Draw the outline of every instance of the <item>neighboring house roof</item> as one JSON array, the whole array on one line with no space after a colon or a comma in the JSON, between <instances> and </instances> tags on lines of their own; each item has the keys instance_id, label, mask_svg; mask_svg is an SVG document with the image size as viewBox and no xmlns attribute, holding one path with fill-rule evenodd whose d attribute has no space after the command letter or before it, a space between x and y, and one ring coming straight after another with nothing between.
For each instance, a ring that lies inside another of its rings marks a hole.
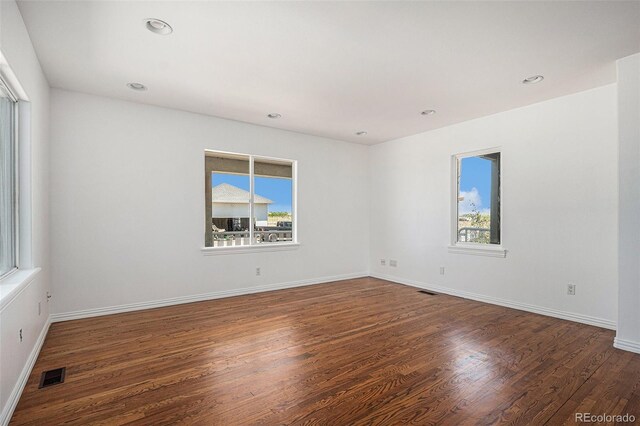
<instances>
[{"instance_id":1,"label":"neighboring house roof","mask_svg":"<svg viewBox=\"0 0 640 426\"><path fill-rule=\"evenodd\" d=\"M226 183L222 183L212 188L212 203L233 203L237 204L244 203L248 204L250 196L249 192L235 186ZM273 201L254 193L254 204L272 204Z\"/></svg>"}]
</instances>

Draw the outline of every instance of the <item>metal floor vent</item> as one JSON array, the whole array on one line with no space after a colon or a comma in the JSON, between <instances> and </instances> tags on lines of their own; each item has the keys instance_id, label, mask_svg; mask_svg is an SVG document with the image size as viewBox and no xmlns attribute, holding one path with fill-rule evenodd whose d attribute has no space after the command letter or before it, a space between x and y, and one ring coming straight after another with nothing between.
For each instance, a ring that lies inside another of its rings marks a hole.
<instances>
[{"instance_id":1,"label":"metal floor vent","mask_svg":"<svg viewBox=\"0 0 640 426\"><path fill-rule=\"evenodd\" d=\"M65 378L66 366L61 368L55 369L43 372L40 381L39 388L43 388L51 386L56 384L63 383Z\"/></svg>"},{"instance_id":2,"label":"metal floor vent","mask_svg":"<svg viewBox=\"0 0 640 426\"><path fill-rule=\"evenodd\" d=\"M418 290L419 293L428 294L426 295L434 296L438 294L425 290Z\"/></svg>"}]
</instances>

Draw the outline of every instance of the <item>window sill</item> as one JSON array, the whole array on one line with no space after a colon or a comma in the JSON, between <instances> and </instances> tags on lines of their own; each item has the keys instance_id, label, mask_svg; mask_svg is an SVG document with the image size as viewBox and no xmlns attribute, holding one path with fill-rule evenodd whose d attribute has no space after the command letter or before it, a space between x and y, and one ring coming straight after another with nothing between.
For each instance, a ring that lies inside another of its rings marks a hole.
<instances>
[{"instance_id":1,"label":"window sill","mask_svg":"<svg viewBox=\"0 0 640 426\"><path fill-rule=\"evenodd\" d=\"M478 245L450 245L448 248L449 253L460 254L494 257L505 258L508 251L501 246L488 246L486 247Z\"/></svg>"},{"instance_id":2,"label":"window sill","mask_svg":"<svg viewBox=\"0 0 640 426\"><path fill-rule=\"evenodd\" d=\"M16 297L30 284L41 269L42 268L35 268L33 269L19 269L2 278L0 281L0 312Z\"/></svg>"},{"instance_id":3,"label":"window sill","mask_svg":"<svg viewBox=\"0 0 640 426\"><path fill-rule=\"evenodd\" d=\"M279 243L263 244L265 243L258 245L237 246L221 247L203 247L201 250L202 254L206 256L219 255L238 254L262 252L275 251L280 251L297 250L301 243Z\"/></svg>"}]
</instances>

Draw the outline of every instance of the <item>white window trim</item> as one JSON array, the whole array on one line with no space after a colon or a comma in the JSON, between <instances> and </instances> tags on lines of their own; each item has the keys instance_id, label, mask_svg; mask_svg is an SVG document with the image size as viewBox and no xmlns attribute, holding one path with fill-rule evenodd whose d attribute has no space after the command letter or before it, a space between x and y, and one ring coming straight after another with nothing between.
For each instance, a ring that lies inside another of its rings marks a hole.
<instances>
[{"instance_id":1,"label":"white window trim","mask_svg":"<svg viewBox=\"0 0 640 426\"><path fill-rule=\"evenodd\" d=\"M275 157L206 149L205 153L223 154L245 156L249 157L250 173L250 208L249 217L252 218L254 213L254 204L253 204L255 192L253 175L254 173L254 160L268 160L286 162L290 162L292 167L292 203L291 207L292 227L292 242L283 242L252 244L241 246L203 247L201 249L202 254L206 256L248 253L271 251L277 251L296 250L300 245L298 240L297 225L297 181L298 177L297 170L297 160L287 159ZM254 228L250 225L250 242L253 242Z\"/></svg>"},{"instance_id":2,"label":"white window trim","mask_svg":"<svg viewBox=\"0 0 640 426\"><path fill-rule=\"evenodd\" d=\"M235 254L252 253L271 251L285 251L296 250L300 247L300 243L296 242L294 243L285 242L281 243L262 244L239 246L217 247L205 247L201 248L202 254L206 256Z\"/></svg>"},{"instance_id":3,"label":"white window trim","mask_svg":"<svg viewBox=\"0 0 640 426\"><path fill-rule=\"evenodd\" d=\"M507 249L502 245L504 241L503 226L503 204L504 206L502 176L503 178L503 161L504 157L502 147L491 148L456 154L451 156L451 184L450 233L450 244L448 247L448 253L506 258ZM458 198L459 194L458 177L458 165L459 161L465 158L494 153L500 152L500 238L501 244L497 245L493 244L489 244L458 242Z\"/></svg>"},{"instance_id":4,"label":"white window trim","mask_svg":"<svg viewBox=\"0 0 640 426\"><path fill-rule=\"evenodd\" d=\"M462 254L482 256L505 258L507 250L500 246L496 245L492 245L492 247L483 247L482 248L483 244L475 243L456 243L458 244L448 246L448 252L455 254Z\"/></svg>"},{"instance_id":5,"label":"white window trim","mask_svg":"<svg viewBox=\"0 0 640 426\"><path fill-rule=\"evenodd\" d=\"M20 131L20 126L21 122L19 106L19 99L15 92L13 85L9 83L9 79L4 76L5 72L0 72L0 83L12 104L11 143L13 147L14 156L13 161L13 187L13 196L14 200L13 211L13 234L14 242L13 251L14 265L11 269L0 275L0 282L4 283L11 276L19 270L20 260L20 221L20 153L21 148Z\"/></svg>"},{"instance_id":6,"label":"white window trim","mask_svg":"<svg viewBox=\"0 0 640 426\"><path fill-rule=\"evenodd\" d=\"M25 290L38 274L41 270L41 268L35 268L31 269L15 269L11 272L5 275L0 281L0 312L14 300L19 294Z\"/></svg>"}]
</instances>

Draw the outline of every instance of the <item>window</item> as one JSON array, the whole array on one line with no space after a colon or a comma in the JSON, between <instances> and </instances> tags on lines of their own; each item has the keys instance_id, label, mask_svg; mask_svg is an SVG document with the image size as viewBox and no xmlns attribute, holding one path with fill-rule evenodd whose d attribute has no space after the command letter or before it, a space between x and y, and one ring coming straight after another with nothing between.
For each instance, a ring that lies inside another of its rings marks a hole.
<instances>
[{"instance_id":1,"label":"window","mask_svg":"<svg viewBox=\"0 0 640 426\"><path fill-rule=\"evenodd\" d=\"M248 155L210 151L205 151L205 247L268 246L296 242L295 227L295 185L296 161Z\"/></svg>"},{"instance_id":2,"label":"window","mask_svg":"<svg viewBox=\"0 0 640 426\"><path fill-rule=\"evenodd\" d=\"M17 264L16 248L17 244L17 226L16 213L17 209L16 172L16 143L15 132L16 100L0 78L0 276L4 275L16 268Z\"/></svg>"},{"instance_id":3,"label":"window","mask_svg":"<svg viewBox=\"0 0 640 426\"><path fill-rule=\"evenodd\" d=\"M455 156L456 181L455 198L456 212L454 245L467 243L489 245L501 245L500 175L501 171L500 161L501 155L498 149L490 150Z\"/></svg>"}]
</instances>

